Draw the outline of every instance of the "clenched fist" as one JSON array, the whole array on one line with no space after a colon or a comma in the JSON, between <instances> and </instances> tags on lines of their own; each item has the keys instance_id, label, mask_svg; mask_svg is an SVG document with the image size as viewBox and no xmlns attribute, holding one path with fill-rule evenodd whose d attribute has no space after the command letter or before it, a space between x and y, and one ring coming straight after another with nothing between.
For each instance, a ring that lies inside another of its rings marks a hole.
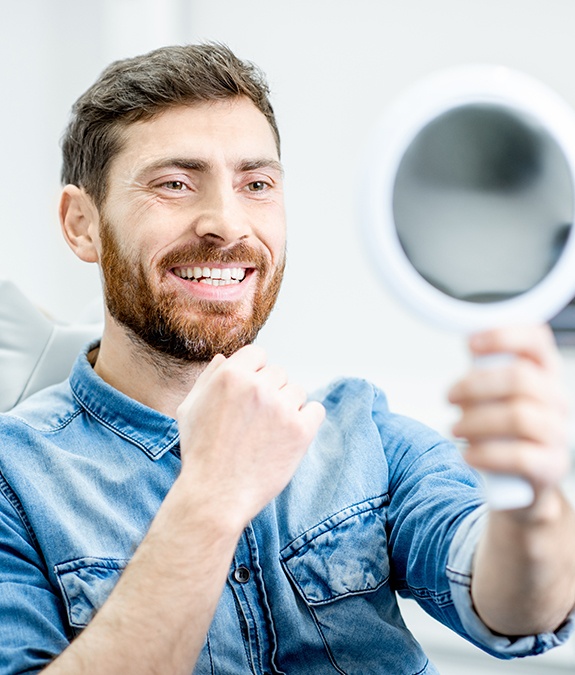
<instances>
[{"instance_id":1,"label":"clenched fist","mask_svg":"<svg viewBox=\"0 0 575 675\"><path fill-rule=\"evenodd\" d=\"M285 370L267 363L265 351L251 344L228 358L218 355L211 361L177 411L182 459L182 474L186 474L192 489L200 491L227 519L237 519L237 527L242 528L272 499L283 490L292 477L315 435L325 415L324 407L316 401L308 402L304 389L289 382Z\"/></svg>"}]
</instances>

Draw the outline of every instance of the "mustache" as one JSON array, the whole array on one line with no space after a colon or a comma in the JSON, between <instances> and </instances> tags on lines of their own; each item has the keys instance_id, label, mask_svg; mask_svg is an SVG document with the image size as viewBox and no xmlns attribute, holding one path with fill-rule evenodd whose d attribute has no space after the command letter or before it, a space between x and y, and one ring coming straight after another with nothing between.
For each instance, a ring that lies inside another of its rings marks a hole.
<instances>
[{"instance_id":1,"label":"mustache","mask_svg":"<svg viewBox=\"0 0 575 675\"><path fill-rule=\"evenodd\" d=\"M160 268L167 270L177 266L193 263L217 263L222 264L245 263L261 272L267 270L270 264L264 253L244 242L238 242L230 246L225 247L206 241L195 243L188 243L171 251L161 258L159 262Z\"/></svg>"}]
</instances>

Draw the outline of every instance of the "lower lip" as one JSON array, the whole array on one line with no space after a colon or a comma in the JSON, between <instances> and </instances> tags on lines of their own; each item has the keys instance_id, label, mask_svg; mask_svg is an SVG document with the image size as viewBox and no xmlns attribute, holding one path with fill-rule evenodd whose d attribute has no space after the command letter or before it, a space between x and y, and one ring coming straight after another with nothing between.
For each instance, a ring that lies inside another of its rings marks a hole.
<instances>
[{"instance_id":1,"label":"lower lip","mask_svg":"<svg viewBox=\"0 0 575 675\"><path fill-rule=\"evenodd\" d=\"M193 281L179 277L172 273L172 277L192 295L197 298L206 300L229 301L235 301L242 298L246 293L251 285L251 281L254 277L253 272L248 272L243 280L239 283L215 286L207 283Z\"/></svg>"}]
</instances>

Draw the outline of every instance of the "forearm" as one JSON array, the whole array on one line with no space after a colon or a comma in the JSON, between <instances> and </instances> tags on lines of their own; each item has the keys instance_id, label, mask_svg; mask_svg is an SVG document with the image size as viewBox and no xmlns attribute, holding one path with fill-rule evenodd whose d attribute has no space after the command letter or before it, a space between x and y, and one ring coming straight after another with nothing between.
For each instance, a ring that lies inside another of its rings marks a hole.
<instances>
[{"instance_id":1,"label":"forearm","mask_svg":"<svg viewBox=\"0 0 575 675\"><path fill-rule=\"evenodd\" d=\"M108 600L83 632L44 672L48 675L141 675L161 673L167 675L190 674L202 647L228 572L239 534L228 530L219 523L213 521L209 506L206 502L194 504L181 477L169 493L147 534Z\"/></svg>"},{"instance_id":2,"label":"forearm","mask_svg":"<svg viewBox=\"0 0 575 675\"><path fill-rule=\"evenodd\" d=\"M182 461L181 474L165 499L148 533L107 601L81 635L44 672L48 675L188 675L193 669L221 595L239 538L244 528L289 482L323 420L325 412L320 403L308 402L305 390L289 383L282 369L266 366L265 352L251 344L227 359L219 355L207 366L177 411Z\"/></svg>"},{"instance_id":3,"label":"forearm","mask_svg":"<svg viewBox=\"0 0 575 675\"><path fill-rule=\"evenodd\" d=\"M520 511L491 513L488 525L479 543L474 562L472 593L475 608L481 618L494 631L508 636L534 634L557 629L575 605L575 513L559 491L551 491L531 508Z\"/></svg>"}]
</instances>

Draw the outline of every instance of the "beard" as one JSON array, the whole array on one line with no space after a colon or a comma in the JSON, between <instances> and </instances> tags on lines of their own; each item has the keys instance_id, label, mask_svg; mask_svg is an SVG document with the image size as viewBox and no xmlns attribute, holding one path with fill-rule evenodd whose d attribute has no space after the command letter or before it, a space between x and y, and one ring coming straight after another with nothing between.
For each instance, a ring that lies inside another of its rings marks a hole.
<instances>
[{"instance_id":1,"label":"beard","mask_svg":"<svg viewBox=\"0 0 575 675\"><path fill-rule=\"evenodd\" d=\"M198 260L204 263L227 264L247 262L257 271L257 283L250 307L243 303L228 301L213 301L190 297L171 289L154 286L141 260L133 260L123 252L113 232L110 222L101 218L101 266L106 306L111 316L128 331L129 338L147 347L151 356L165 355L182 364L194 361L210 361L217 353L228 357L242 347L253 342L272 311L279 293L285 265L285 253L270 277L270 263L261 252L242 242L225 249L206 241L181 247L164 256L157 265L163 279L174 267Z\"/></svg>"}]
</instances>

